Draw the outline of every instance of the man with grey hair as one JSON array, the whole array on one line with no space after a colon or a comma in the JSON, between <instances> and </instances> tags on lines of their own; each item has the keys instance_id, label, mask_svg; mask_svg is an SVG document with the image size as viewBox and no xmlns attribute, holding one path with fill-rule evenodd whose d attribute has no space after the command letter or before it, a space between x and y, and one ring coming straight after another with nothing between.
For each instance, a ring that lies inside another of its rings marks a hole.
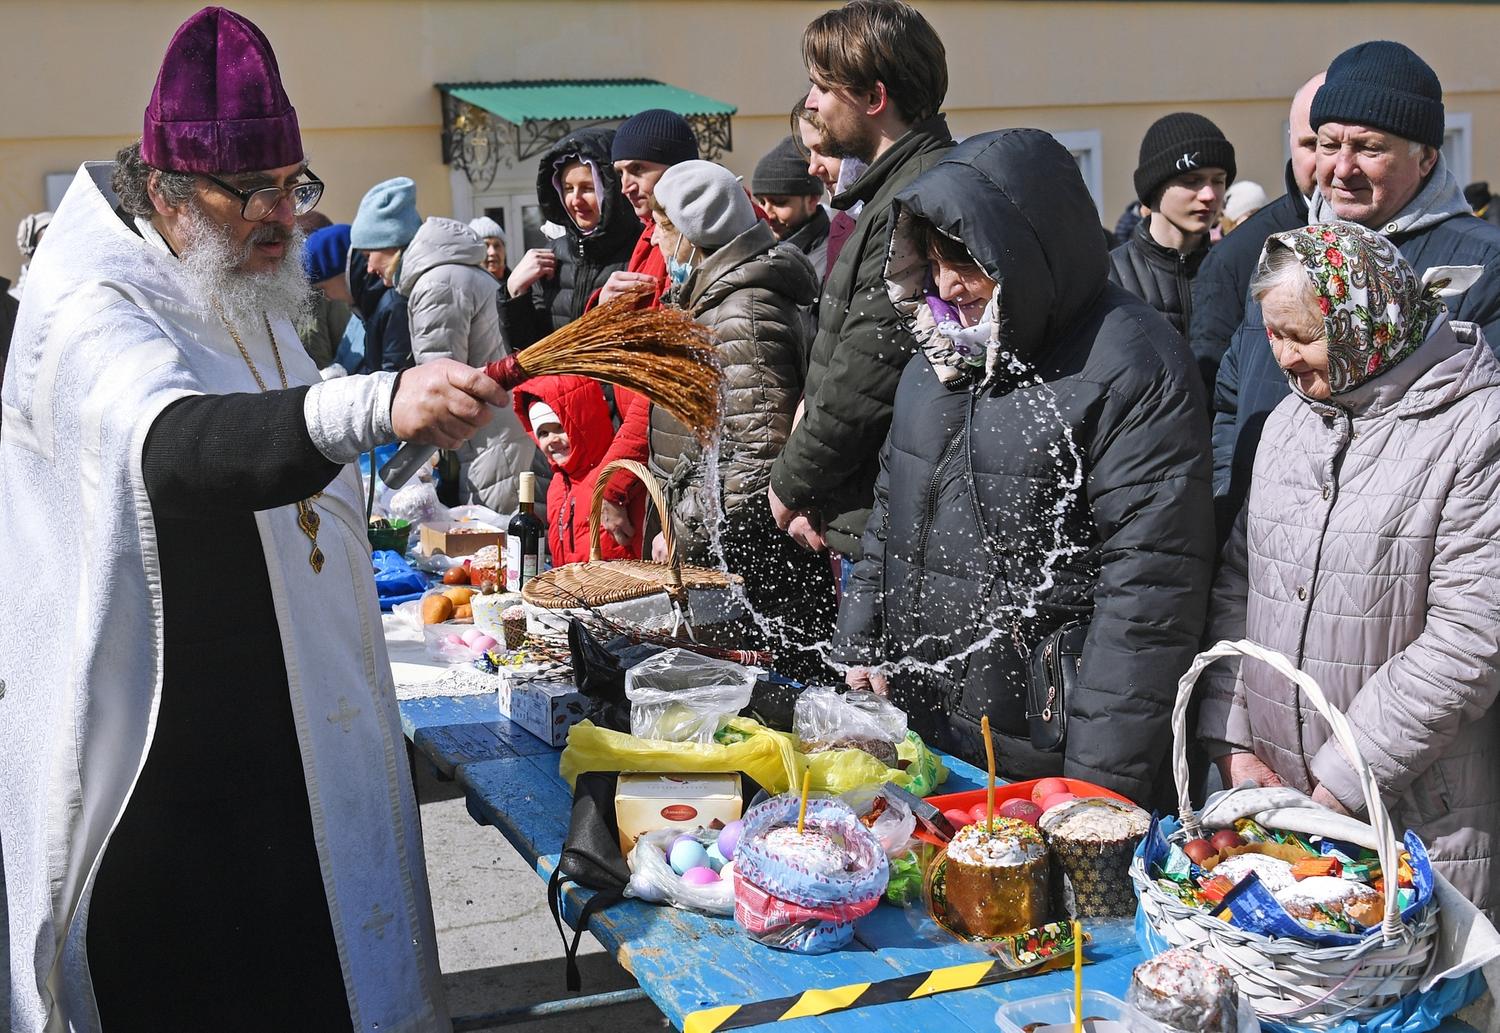
<instances>
[{"instance_id":1,"label":"man with grey hair","mask_svg":"<svg viewBox=\"0 0 1500 1033\"><path fill-rule=\"evenodd\" d=\"M360 479L351 462L374 445L401 438L455 449L484 425L506 394L476 370L443 359L412 370L322 381L292 327L308 296L294 220L320 199L269 42L251 22L223 8L205 8L182 25L169 46L137 142L111 163L84 164L67 193L32 265L13 340L0 437L0 613L0 831L9 914L11 1030L309 1030L448 1030L418 824L371 573ZM45 612L36 605L35 574L62 556L77 574L50 582Z\"/></svg>"},{"instance_id":2,"label":"man with grey hair","mask_svg":"<svg viewBox=\"0 0 1500 1033\"><path fill-rule=\"evenodd\" d=\"M1441 83L1432 68L1408 47L1391 41L1372 41L1353 46L1335 58L1311 102L1309 123L1317 138L1313 193L1309 202L1308 221L1315 224L1341 220L1362 224L1390 239L1419 275L1444 267L1479 267L1479 281L1448 304L1452 318L1479 324L1493 347L1500 347L1500 228L1474 216L1441 152L1445 125ZM1216 509L1221 537L1226 535L1245 499L1260 433L1268 415L1291 389L1268 346L1260 305L1246 295L1243 318L1218 371L1215 392L1214 436Z\"/></svg>"}]
</instances>

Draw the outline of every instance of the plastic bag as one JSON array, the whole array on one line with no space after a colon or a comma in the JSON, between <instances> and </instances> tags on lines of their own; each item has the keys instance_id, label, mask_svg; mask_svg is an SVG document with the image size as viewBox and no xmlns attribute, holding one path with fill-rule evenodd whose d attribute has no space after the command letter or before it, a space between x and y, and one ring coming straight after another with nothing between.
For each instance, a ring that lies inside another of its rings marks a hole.
<instances>
[{"instance_id":1,"label":"plastic bag","mask_svg":"<svg viewBox=\"0 0 1500 1033\"><path fill-rule=\"evenodd\" d=\"M806 813L807 829L841 844L847 865L839 871L809 871L803 863L785 858L766 846L771 832L796 825L800 799L785 793L747 810L735 856L735 919L751 938L765 945L799 953L818 954L841 948L852 939L854 921L873 910L887 886L890 866L880 845L845 804L835 800L808 800Z\"/></svg>"},{"instance_id":2,"label":"plastic bag","mask_svg":"<svg viewBox=\"0 0 1500 1033\"><path fill-rule=\"evenodd\" d=\"M688 884L672 868L668 861L668 852L675 841L684 834L680 828L665 828L645 834L637 841L628 858L631 876L624 895L659 904L667 904L683 909L725 917L734 914L734 877L732 868L728 863L720 871L721 877L719 881L701 885ZM718 831L699 829L691 835L706 848L717 843Z\"/></svg>"},{"instance_id":3,"label":"plastic bag","mask_svg":"<svg viewBox=\"0 0 1500 1033\"><path fill-rule=\"evenodd\" d=\"M807 753L815 753L830 749L863 749L889 766L895 766L897 747L906 737L908 726L906 714L883 697L871 692L857 690L841 693L829 688L814 686L803 691L795 704L794 731Z\"/></svg>"},{"instance_id":4,"label":"plastic bag","mask_svg":"<svg viewBox=\"0 0 1500 1033\"><path fill-rule=\"evenodd\" d=\"M414 481L392 493L386 501L386 507L390 516L408 520L414 525L449 520L449 510L438 500L435 487L429 481Z\"/></svg>"},{"instance_id":5,"label":"plastic bag","mask_svg":"<svg viewBox=\"0 0 1500 1033\"><path fill-rule=\"evenodd\" d=\"M758 673L741 665L680 649L670 649L639 663L626 672L626 694L631 704L631 731L636 737L680 743L691 742L709 745L719 728L748 705Z\"/></svg>"},{"instance_id":6,"label":"plastic bag","mask_svg":"<svg viewBox=\"0 0 1500 1033\"><path fill-rule=\"evenodd\" d=\"M905 853L916 827L916 818L907 805L884 795L880 785L867 785L843 794L840 798L861 820L880 844L888 858ZM879 812L872 821L868 817L878 807Z\"/></svg>"},{"instance_id":7,"label":"plastic bag","mask_svg":"<svg viewBox=\"0 0 1500 1033\"><path fill-rule=\"evenodd\" d=\"M372 554L372 564L374 579L382 610L388 611L400 603L421 599L428 587L427 579L410 565L400 553L390 550L375 550Z\"/></svg>"},{"instance_id":8,"label":"plastic bag","mask_svg":"<svg viewBox=\"0 0 1500 1033\"><path fill-rule=\"evenodd\" d=\"M642 739L585 721L573 726L560 760L561 775L571 785L579 774L592 771L709 772L743 772L773 794L800 787L803 770L811 770L811 790L838 795L863 785L893 782L917 795L929 795L946 779L947 769L914 732L898 748L905 769L888 768L862 750L839 750L808 756L797 751L794 737L743 718L734 718L720 737L730 741L707 743L675 743Z\"/></svg>"}]
</instances>

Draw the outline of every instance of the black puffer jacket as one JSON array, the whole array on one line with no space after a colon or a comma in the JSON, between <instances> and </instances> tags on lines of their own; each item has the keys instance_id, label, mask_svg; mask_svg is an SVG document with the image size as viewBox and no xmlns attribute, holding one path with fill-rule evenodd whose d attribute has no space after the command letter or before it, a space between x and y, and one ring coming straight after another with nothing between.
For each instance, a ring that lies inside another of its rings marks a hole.
<instances>
[{"instance_id":1,"label":"black puffer jacket","mask_svg":"<svg viewBox=\"0 0 1500 1033\"><path fill-rule=\"evenodd\" d=\"M984 714L1007 741L998 750L1009 776L1026 777L1062 771L1150 803L1164 779L1175 685L1198 648L1211 576L1213 541L1207 419L1197 372L1179 335L1151 308L1106 280L1107 259L1092 201L1067 149L1037 129L971 136L895 199L888 279L896 310L920 339L932 332L917 319L928 266L910 244L910 217L917 213L962 242L999 286L999 363L993 384L943 383L925 352L910 361L901 377L863 549L841 607L835 657L849 663L897 662L891 690L919 731L971 762L984 758L978 723ZM1026 657L1049 631L1080 617L1090 619L1080 685L1067 700L1068 737L1062 754L1037 754L1026 739Z\"/></svg>"},{"instance_id":2,"label":"black puffer jacket","mask_svg":"<svg viewBox=\"0 0 1500 1033\"><path fill-rule=\"evenodd\" d=\"M512 350L522 349L582 315L589 297L616 271L625 269L641 230L641 223L623 194L610 158L614 129L593 127L575 131L547 150L538 163L537 196L543 218L565 229L564 235L552 241L551 248L558 260L556 275L538 281L527 292L503 302L502 313L507 340ZM594 164L602 192L597 198L602 217L594 232L586 236L579 233L563 205L553 180L565 164L580 159Z\"/></svg>"},{"instance_id":3,"label":"black puffer jacket","mask_svg":"<svg viewBox=\"0 0 1500 1033\"><path fill-rule=\"evenodd\" d=\"M1150 234L1150 219L1143 219L1137 225L1128 240L1110 252L1109 280L1145 301L1164 316L1180 334L1186 335L1192 312L1192 282L1209 250L1207 238L1199 248L1186 254L1160 244Z\"/></svg>"}]
</instances>

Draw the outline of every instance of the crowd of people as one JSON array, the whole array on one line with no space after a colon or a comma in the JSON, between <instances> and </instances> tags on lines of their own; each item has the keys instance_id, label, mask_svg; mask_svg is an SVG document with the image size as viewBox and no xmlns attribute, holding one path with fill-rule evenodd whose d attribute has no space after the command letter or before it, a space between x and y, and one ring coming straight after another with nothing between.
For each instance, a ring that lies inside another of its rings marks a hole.
<instances>
[{"instance_id":1,"label":"crowd of people","mask_svg":"<svg viewBox=\"0 0 1500 1033\"><path fill-rule=\"evenodd\" d=\"M88 572L44 626L0 622L8 691L0 708L0 820L8 890L16 1029L40 1029L61 1016L107 1030L149 1013L165 1030L213 1011L226 1027L440 1029L443 1013L412 787L390 752L399 741L367 559L357 455L398 439L459 452L466 498L507 512L523 469L544 475L552 564L588 558L588 506L600 469L617 458L644 462L668 489L669 513L649 515L641 483L622 471L605 487L605 557L664 557L661 521L671 520L684 559L738 572L779 666L804 681L839 679L889 695L931 744L981 764L988 717L1004 777L1076 776L1172 811L1169 720L1179 678L1206 643L1244 637L1291 657L1348 716L1398 825L1418 831L1441 872L1483 909L1499 905L1500 766L1494 752L1500 640L1500 235L1486 183L1463 189L1445 164L1443 88L1435 71L1405 44L1372 40L1342 52L1291 97L1284 195L1237 179L1236 147L1210 119L1190 111L1161 117L1142 138L1130 210L1108 231L1069 151L1040 129L998 129L955 141L942 114L949 76L943 40L916 9L898 0L853 0L814 19L801 38L810 87L747 182L701 155L689 123L665 109L570 133L540 156L535 183L551 243L520 252L494 219L423 218L411 178L370 187L350 225L328 224L268 39L240 15L211 7L188 20L170 44L140 138L109 163L85 164L57 212L28 218L3 390L0 606L20 614L45 558L66 553ZM713 450L647 398L581 376L540 377L507 394L472 368L531 346L601 303L676 306L713 332L726 389ZM1294 685L1265 668L1211 667L1195 714L1197 775L1296 787L1333 811L1364 812L1354 767ZM197 592L207 558L236 579L205 608ZM229 711L239 732L202 763L203 733ZM235 987L255 987L256 1016L225 1015ZM207 101L191 84L221 81Z\"/></svg>"}]
</instances>

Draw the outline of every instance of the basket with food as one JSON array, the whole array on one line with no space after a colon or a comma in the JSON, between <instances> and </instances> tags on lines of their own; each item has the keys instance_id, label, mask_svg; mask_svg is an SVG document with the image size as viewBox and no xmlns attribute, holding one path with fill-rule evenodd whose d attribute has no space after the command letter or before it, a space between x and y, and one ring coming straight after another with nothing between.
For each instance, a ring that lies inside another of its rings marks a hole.
<instances>
[{"instance_id":1,"label":"basket with food","mask_svg":"<svg viewBox=\"0 0 1500 1033\"><path fill-rule=\"evenodd\" d=\"M1433 898L1435 877L1422 842L1410 831L1399 840L1372 773L1344 716L1328 703L1317 683L1283 656L1247 641L1220 643L1200 655L1181 680L1173 717L1173 762L1180 803L1179 820L1155 821L1129 867L1146 936L1172 947L1190 945L1227 969L1260 1016L1317 1030L1371 1015L1419 989L1436 947L1439 911ZM1234 655L1269 664L1294 683L1330 725L1334 736L1357 770L1368 810L1368 824L1317 807L1292 789L1246 789L1226 792L1200 814L1191 807L1186 749L1188 707L1197 678L1211 662Z\"/></svg>"}]
</instances>

